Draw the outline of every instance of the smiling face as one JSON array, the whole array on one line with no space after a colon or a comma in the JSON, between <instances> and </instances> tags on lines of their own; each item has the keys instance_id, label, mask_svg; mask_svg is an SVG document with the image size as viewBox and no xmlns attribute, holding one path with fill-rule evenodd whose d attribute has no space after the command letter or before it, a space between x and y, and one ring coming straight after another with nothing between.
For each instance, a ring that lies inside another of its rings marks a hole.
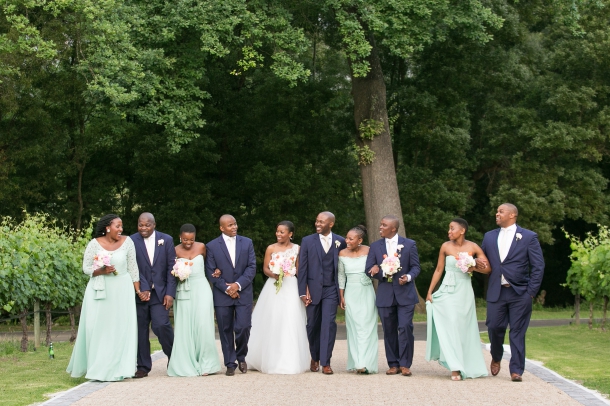
<instances>
[{"instance_id":1,"label":"smiling face","mask_svg":"<svg viewBox=\"0 0 610 406\"><path fill-rule=\"evenodd\" d=\"M510 207L506 205L500 205L497 210L496 217L496 224L500 227L504 228L516 223L516 214L514 210Z\"/></svg>"},{"instance_id":2,"label":"smiling face","mask_svg":"<svg viewBox=\"0 0 610 406\"><path fill-rule=\"evenodd\" d=\"M284 225L278 225L275 233L276 237L278 243L288 243L293 235L294 234L290 231L288 227Z\"/></svg>"},{"instance_id":3,"label":"smiling face","mask_svg":"<svg viewBox=\"0 0 610 406\"><path fill-rule=\"evenodd\" d=\"M187 250L191 249L195 242L195 233L184 232L180 234L181 243L183 247Z\"/></svg>"},{"instance_id":4,"label":"smiling face","mask_svg":"<svg viewBox=\"0 0 610 406\"><path fill-rule=\"evenodd\" d=\"M449 240L454 241L465 235L465 230L459 223L455 222L451 222L449 226L448 236Z\"/></svg>"},{"instance_id":5,"label":"smiling face","mask_svg":"<svg viewBox=\"0 0 610 406\"><path fill-rule=\"evenodd\" d=\"M359 234L355 231L354 230L350 230L347 235L346 234L345 240L347 247L349 250L353 250L357 249L360 244L362 243L362 239Z\"/></svg>"},{"instance_id":6,"label":"smiling face","mask_svg":"<svg viewBox=\"0 0 610 406\"><path fill-rule=\"evenodd\" d=\"M119 240L123 231L123 227L121 218L116 218L112 220L110 224L110 225L106 228L110 230L105 234L109 237L114 240Z\"/></svg>"},{"instance_id":7,"label":"smiling face","mask_svg":"<svg viewBox=\"0 0 610 406\"><path fill-rule=\"evenodd\" d=\"M320 213L317 217L315 223L316 232L325 236L329 234L334 224L334 219L330 216L325 213Z\"/></svg>"},{"instance_id":8,"label":"smiling face","mask_svg":"<svg viewBox=\"0 0 610 406\"><path fill-rule=\"evenodd\" d=\"M154 232L156 225L154 219L149 216L143 213L138 220L138 233L144 238L148 238Z\"/></svg>"},{"instance_id":9,"label":"smiling face","mask_svg":"<svg viewBox=\"0 0 610 406\"><path fill-rule=\"evenodd\" d=\"M225 215L220 218L220 229L222 233L230 237L236 237L238 228L237 223L234 217L229 215Z\"/></svg>"},{"instance_id":10,"label":"smiling face","mask_svg":"<svg viewBox=\"0 0 610 406\"><path fill-rule=\"evenodd\" d=\"M397 227L396 221L392 219L388 218L383 218L380 223L379 231L381 238L393 238L396 234L398 230Z\"/></svg>"}]
</instances>

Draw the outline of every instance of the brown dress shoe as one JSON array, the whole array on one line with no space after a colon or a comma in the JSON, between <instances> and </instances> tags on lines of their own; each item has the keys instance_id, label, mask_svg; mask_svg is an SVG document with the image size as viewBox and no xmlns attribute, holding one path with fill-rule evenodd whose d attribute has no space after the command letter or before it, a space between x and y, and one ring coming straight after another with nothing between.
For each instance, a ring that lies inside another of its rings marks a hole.
<instances>
[{"instance_id":1,"label":"brown dress shoe","mask_svg":"<svg viewBox=\"0 0 610 406\"><path fill-rule=\"evenodd\" d=\"M148 376L148 372L140 370L137 370L134 376L134 378L143 378Z\"/></svg>"},{"instance_id":2,"label":"brown dress shoe","mask_svg":"<svg viewBox=\"0 0 610 406\"><path fill-rule=\"evenodd\" d=\"M401 372L402 376L411 376L412 374L409 368L405 367L400 367Z\"/></svg>"},{"instance_id":3,"label":"brown dress shoe","mask_svg":"<svg viewBox=\"0 0 610 406\"><path fill-rule=\"evenodd\" d=\"M226 376L234 376L235 370L235 368L233 368L227 367L227 369L225 373Z\"/></svg>"},{"instance_id":4,"label":"brown dress shoe","mask_svg":"<svg viewBox=\"0 0 610 406\"><path fill-rule=\"evenodd\" d=\"M398 367L391 367L390 369L386 371L386 375L394 375L398 374L399 370Z\"/></svg>"},{"instance_id":5,"label":"brown dress shoe","mask_svg":"<svg viewBox=\"0 0 610 406\"><path fill-rule=\"evenodd\" d=\"M492 359L490 366L491 374L494 376L498 375L498 372L499 374L501 368L501 364L499 361L497 362Z\"/></svg>"},{"instance_id":6,"label":"brown dress shoe","mask_svg":"<svg viewBox=\"0 0 610 406\"><path fill-rule=\"evenodd\" d=\"M244 362L238 362L238 367L242 374L247 372L247 364L244 360Z\"/></svg>"},{"instance_id":7,"label":"brown dress shoe","mask_svg":"<svg viewBox=\"0 0 610 406\"><path fill-rule=\"evenodd\" d=\"M514 382L522 382L522 376L519 374L515 373L511 373L511 380Z\"/></svg>"},{"instance_id":8,"label":"brown dress shoe","mask_svg":"<svg viewBox=\"0 0 610 406\"><path fill-rule=\"evenodd\" d=\"M322 370L323 374L329 375L333 374L333 371L329 364L328 366L323 366Z\"/></svg>"},{"instance_id":9,"label":"brown dress shoe","mask_svg":"<svg viewBox=\"0 0 610 406\"><path fill-rule=\"evenodd\" d=\"M318 372L319 370L319 362L317 361L311 360L310 367L310 371L313 372Z\"/></svg>"}]
</instances>

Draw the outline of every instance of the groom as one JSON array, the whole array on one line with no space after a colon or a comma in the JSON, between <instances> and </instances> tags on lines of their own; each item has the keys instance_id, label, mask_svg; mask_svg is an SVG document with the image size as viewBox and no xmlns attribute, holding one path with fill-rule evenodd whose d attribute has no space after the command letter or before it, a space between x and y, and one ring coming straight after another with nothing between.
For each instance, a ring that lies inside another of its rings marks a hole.
<instances>
[{"instance_id":1,"label":"groom","mask_svg":"<svg viewBox=\"0 0 610 406\"><path fill-rule=\"evenodd\" d=\"M420 274L420 267L418 253L415 241L397 235L399 224L399 220L396 216L388 215L381 219L379 230L381 239L371 243L365 269L370 276L379 280L376 299L376 303L384 332L384 342L388 366L387 375L395 375L400 372L403 376L412 376L410 369L412 364L414 348L413 317L415 306L419 301L417 292L413 281ZM380 269L384 260L392 256L399 258L401 268L392 276L393 282L389 282Z\"/></svg>"},{"instance_id":2,"label":"groom","mask_svg":"<svg viewBox=\"0 0 610 406\"><path fill-rule=\"evenodd\" d=\"M176 257L173 240L169 235L156 231L156 223L154 217L151 213L142 213L138 220L138 233L129 236L134 242L136 253L136 259L139 271L140 283L140 292L137 292L136 303L138 330L138 349L136 378L146 377L152 368L152 362L150 354L149 329L152 323L152 329L169 360L172 350L174 338L174 333L169 318L169 310L172 306L176 290L175 278L171 273Z\"/></svg>"},{"instance_id":3,"label":"groom","mask_svg":"<svg viewBox=\"0 0 610 406\"><path fill-rule=\"evenodd\" d=\"M316 234L309 235L303 238L300 249L298 275L299 294L306 307L307 319L307 332L311 357L310 371L317 372L321 363L323 367L323 373L327 375L334 374L330 364L336 336L337 326L335 321L339 300L338 269L338 252L346 247L344 238L332 233L330 229L334 226L335 216L329 211L318 214L315 222Z\"/></svg>"},{"instance_id":4,"label":"groom","mask_svg":"<svg viewBox=\"0 0 610 406\"><path fill-rule=\"evenodd\" d=\"M492 361L490 368L492 375L496 376L500 370L500 365L504 350L503 346L507 325L510 324L509 338L511 351L509 367L512 382L521 382L525 364L525 337L532 310L532 300L539 290L543 276L545 264L541 248L535 233L517 225L518 209L514 204L504 203L497 208L496 223L500 228L486 233L481 247L488 259L492 270L489 279L487 295L487 318L486 323L490 340ZM477 258L477 268L483 269L486 265Z\"/></svg>"},{"instance_id":5,"label":"groom","mask_svg":"<svg viewBox=\"0 0 610 406\"><path fill-rule=\"evenodd\" d=\"M238 226L234 216L226 214L219 219L221 235L207 244L207 255L205 266L208 278L214 286L213 297L224 363L227 368L225 375L233 376L237 366L242 373L247 373L247 365L245 359L248 350L247 346L250 334L253 297L253 291L252 282L256 273L256 260L252 241L248 238L237 235Z\"/></svg>"}]
</instances>

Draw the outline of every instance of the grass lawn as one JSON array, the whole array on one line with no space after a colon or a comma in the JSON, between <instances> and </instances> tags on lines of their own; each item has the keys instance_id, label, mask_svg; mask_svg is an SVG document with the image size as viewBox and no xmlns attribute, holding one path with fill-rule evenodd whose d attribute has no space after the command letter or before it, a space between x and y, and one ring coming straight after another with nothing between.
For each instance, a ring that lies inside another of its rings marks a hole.
<instances>
[{"instance_id":1,"label":"grass lawn","mask_svg":"<svg viewBox=\"0 0 610 406\"><path fill-rule=\"evenodd\" d=\"M87 381L83 378L72 378L65 372L72 352L72 344L66 342L54 343L55 360L49 359L46 347L42 347L37 351L31 351L24 353L19 351L20 345L18 341L0 341L0 405L28 405L38 402L42 402L48 399L45 395L66 390ZM156 351L162 349L156 339L151 341L151 351Z\"/></svg>"},{"instance_id":2,"label":"grass lawn","mask_svg":"<svg viewBox=\"0 0 610 406\"><path fill-rule=\"evenodd\" d=\"M607 369L610 364L610 331L603 332L600 328L589 330L586 324L578 326L574 325L566 326L529 328L526 337L526 355L528 359L542 361L546 367L569 379L576 381L584 386L598 391L606 395L610 395L610 376ZM482 341L489 342L487 334L481 334ZM505 341L508 345L508 333Z\"/></svg>"}]
</instances>

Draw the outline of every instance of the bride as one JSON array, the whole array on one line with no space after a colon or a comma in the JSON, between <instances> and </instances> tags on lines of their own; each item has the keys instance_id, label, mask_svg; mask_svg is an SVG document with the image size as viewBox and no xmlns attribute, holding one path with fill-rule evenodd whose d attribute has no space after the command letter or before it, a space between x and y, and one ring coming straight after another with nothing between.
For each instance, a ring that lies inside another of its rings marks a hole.
<instances>
[{"instance_id":1,"label":"bride","mask_svg":"<svg viewBox=\"0 0 610 406\"><path fill-rule=\"evenodd\" d=\"M294 224L289 221L281 221L276 228L277 243L271 245L267 248L263 264L263 272L269 277L260 294L252 315L252 327L248 345L249 349L246 359L249 368L268 374L296 374L304 372L309 369L309 350L306 329L306 313L304 305L299 297L296 273L298 269L298 258L299 246L291 242L294 231Z\"/></svg>"}]
</instances>

